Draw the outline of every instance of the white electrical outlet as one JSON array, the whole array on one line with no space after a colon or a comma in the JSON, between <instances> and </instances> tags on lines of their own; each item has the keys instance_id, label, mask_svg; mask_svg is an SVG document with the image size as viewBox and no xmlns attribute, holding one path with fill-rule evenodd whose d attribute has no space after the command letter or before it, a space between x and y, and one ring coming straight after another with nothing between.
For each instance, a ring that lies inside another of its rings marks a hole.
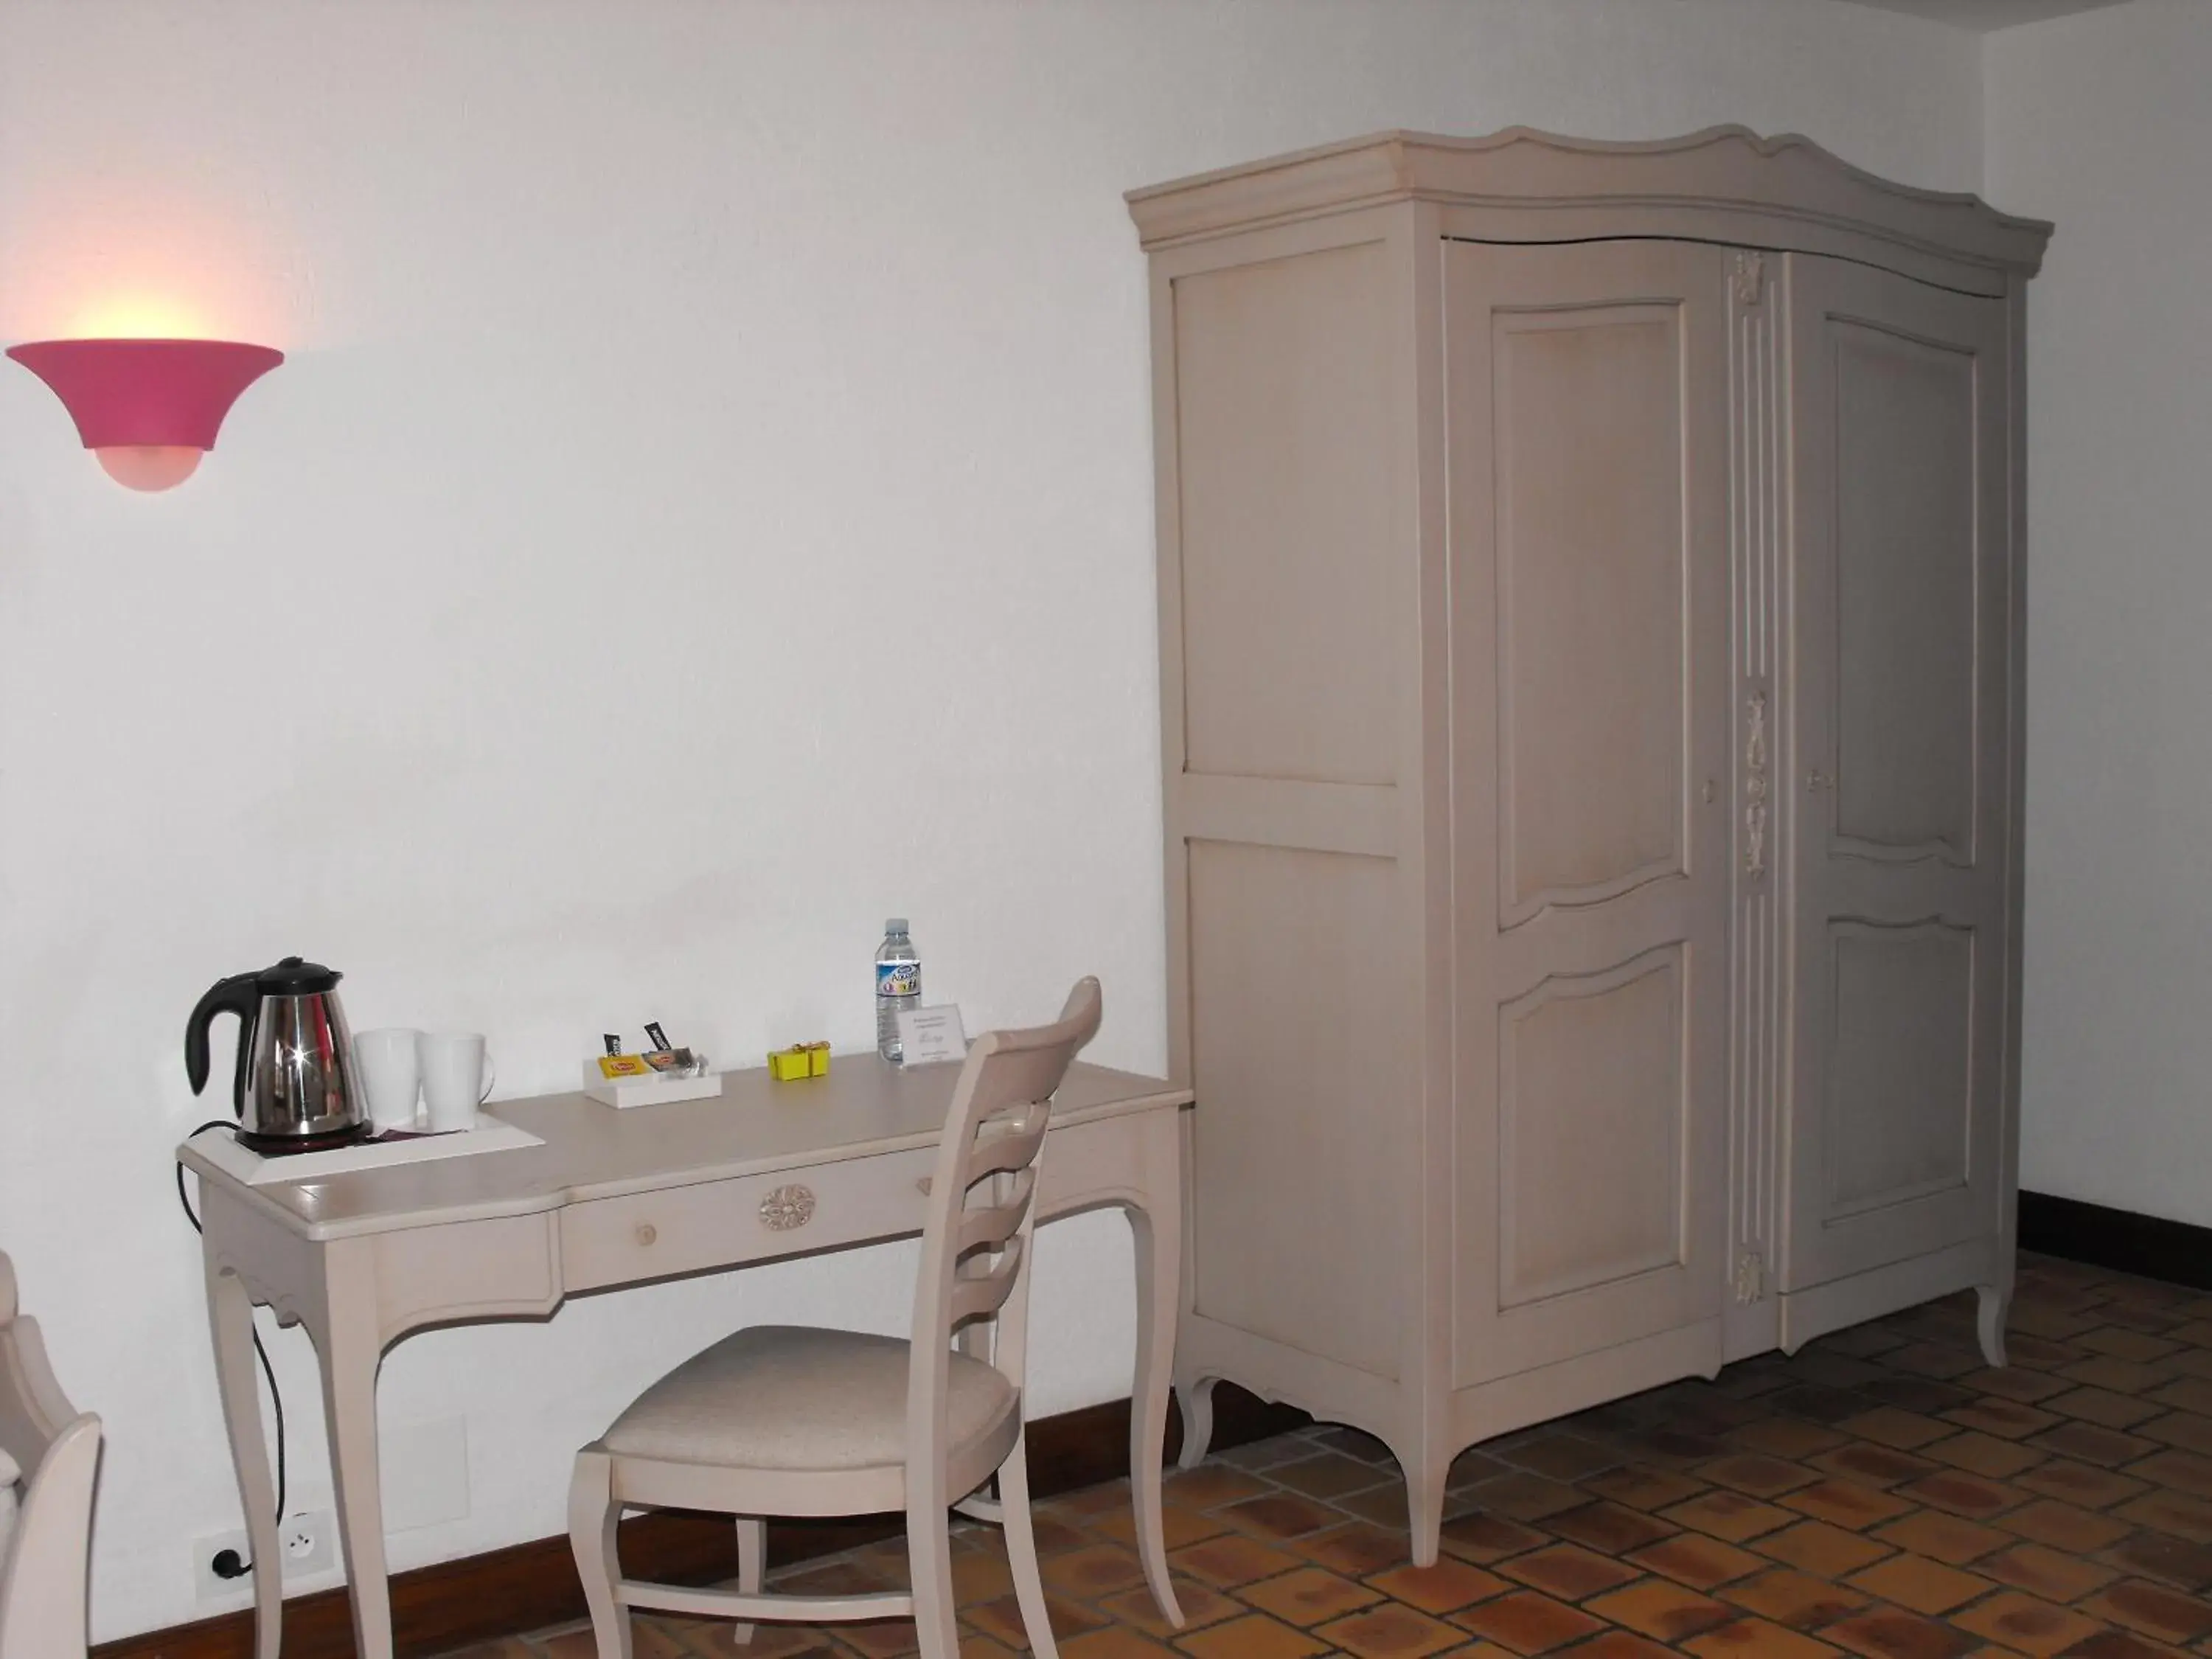
<instances>
[{"instance_id":1,"label":"white electrical outlet","mask_svg":"<svg viewBox=\"0 0 2212 1659\"><path fill-rule=\"evenodd\" d=\"M254 1581L251 1570L228 1579L216 1574L214 1563L218 1556L228 1550L241 1565L250 1559L250 1545L246 1533L240 1529L196 1539L192 1544L192 1565L198 1600L202 1603L240 1602L250 1600Z\"/></svg>"},{"instance_id":2,"label":"white electrical outlet","mask_svg":"<svg viewBox=\"0 0 2212 1659\"><path fill-rule=\"evenodd\" d=\"M279 1546L283 1557L283 1576L288 1579L330 1571L336 1565L334 1516L330 1510L294 1511L279 1530Z\"/></svg>"},{"instance_id":3,"label":"white electrical outlet","mask_svg":"<svg viewBox=\"0 0 2212 1659\"><path fill-rule=\"evenodd\" d=\"M195 1539L192 1547L192 1563L197 1595L200 1603L242 1605L251 1599L256 1580L256 1566L227 1577L216 1571L216 1559L227 1551L235 1559L228 1565L242 1565L252 1561L251 1544L243 1528ZM335 1523L330 1510L298 1510L289 1515L277 1534L283 1579L286 1583L333 1572L337 1565Z\"/></svg>"}]
</instances>

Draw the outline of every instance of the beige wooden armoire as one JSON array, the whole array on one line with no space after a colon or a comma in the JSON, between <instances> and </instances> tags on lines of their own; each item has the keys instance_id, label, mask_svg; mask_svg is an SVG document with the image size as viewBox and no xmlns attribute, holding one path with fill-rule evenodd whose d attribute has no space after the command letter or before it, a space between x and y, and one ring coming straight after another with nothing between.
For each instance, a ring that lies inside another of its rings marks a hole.
<instances>
[{"instance_id":1,"label":"beige wooden armoire","mask_svg":"<svg viewBox=\"0 0 2212 1659\"><path fill-rule=\"evenodd\" d=\"M1221 1377L1381 1436L1407 1472L1416 1561L1434 1559L1447 1466L1483 1438L1970 1285L1980 1291L1982 1345L1996 1364L2013 1273L2021 939L2023 295L2051 228L1858 173L1808 143L1729 128L1648 145L1580 143L1517 130L1474 142L1391 132L1133 193L1152 276L1172 1069L1194 1088L1188 1297L1176 1366L1193 1461L1207 1442L1212 1383Z\"/></svg>"}]
</instances>

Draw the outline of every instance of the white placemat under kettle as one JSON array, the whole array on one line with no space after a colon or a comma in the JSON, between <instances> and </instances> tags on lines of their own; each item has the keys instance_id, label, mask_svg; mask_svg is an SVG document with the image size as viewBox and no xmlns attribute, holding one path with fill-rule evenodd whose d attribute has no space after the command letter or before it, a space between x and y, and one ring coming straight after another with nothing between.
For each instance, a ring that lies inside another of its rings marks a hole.
<instances>
[{"instance_id":1,"label":"white placemat under kettle","mask_svg":"<svg viewBox=\"0 0 2212 1659\"><path fill-rule=\"evenodd\" d=\"M518 1149L543 1144L541 1138L485 1112L480 1112L475 1129L440 1134L410 1133L390 1139L373 1139L325 1151L264 1156L240 1144L228 1128L206 1129L190 1142L210 1162L246 1185L255 1186L326 1176L349 1171Z\"/></svg>"}]
</instances>

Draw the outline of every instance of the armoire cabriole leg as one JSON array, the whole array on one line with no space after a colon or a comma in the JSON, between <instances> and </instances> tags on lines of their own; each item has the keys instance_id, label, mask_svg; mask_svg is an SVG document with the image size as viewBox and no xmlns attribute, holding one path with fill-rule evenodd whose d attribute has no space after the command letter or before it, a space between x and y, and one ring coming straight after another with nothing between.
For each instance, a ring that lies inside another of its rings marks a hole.
<instances>
[{"instance_id":1,"label":"armoire cabriole leg","mask_svg":"<svg viewBox=\"0 0 2212 1659\"><path fill-rule=\"evenodd\" d=\"M1978 1286L1978 1333L1980 1348L1987 1364L2002 1369L2007 1363L2004 1338L2012 1293L2011 1285L1990 1284Z\"/></svg>"},{"instance_id":2,"label":"armoire cabriole leg","mask_svg":"<svg viewBox=\"0 0 2212 1659\"><path fill-rule=\"evenodd\" d=\"M1174 1389L1183 1431L1177 1466L1186 1469L1196 1468L1206 1455L1213 1431L1212 1392L1217 1379L1207 1376L1178 1379Z\"/></svg>"},{"instance_id":3,"label":"armoire cabriole leg","mask_svg":"<svg viewBox=\"0 0 2212 1659\"><path fill-rule=\"evenodd\" d=\"M1441 1528L1449 1458L1440 1463L1428 1463L1400 1451L1398 1457L1406 1476L1413 1560L1414 1566L1434 1566L1439 1557Z\"/></svg>"}]
</instances>

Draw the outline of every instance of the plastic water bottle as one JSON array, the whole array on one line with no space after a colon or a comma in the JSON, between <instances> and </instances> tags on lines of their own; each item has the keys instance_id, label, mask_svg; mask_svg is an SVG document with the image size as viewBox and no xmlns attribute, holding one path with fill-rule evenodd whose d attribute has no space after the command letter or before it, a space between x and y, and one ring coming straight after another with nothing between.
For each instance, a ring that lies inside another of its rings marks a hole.
<instances>
[{"instance_id":1,"label":"plastic water bottle","mask_svg":"<svg viewBox=\"0 0 2212 1659\"><path fill-rule=\"evenodd\" d=\"M907 918L887 919L884 936L876 952L875 978L878 1050L884 1059L896 1064L902 1061L902 1046L897 1020L899 1012L921 1006L921 960L908 933Z\"/></svg>"}]
</instances>

